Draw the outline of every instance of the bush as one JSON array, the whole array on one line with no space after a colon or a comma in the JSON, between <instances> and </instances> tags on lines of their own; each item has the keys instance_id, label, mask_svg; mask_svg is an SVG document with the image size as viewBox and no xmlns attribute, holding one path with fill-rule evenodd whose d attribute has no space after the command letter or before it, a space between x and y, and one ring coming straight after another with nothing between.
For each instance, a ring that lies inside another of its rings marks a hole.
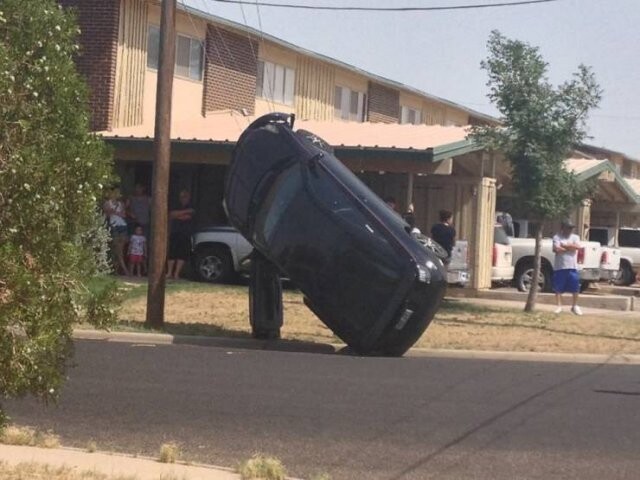
<instances>
[{"instance_id":1,"label":"bush","mask_svg":"<svg viewBox=\"0 0 640 480\"><path fill-rule=\"evenodd\" d=\"M250 480L254 479L265 480L284 480L286 477L286 471L281 461L277 458L256 454L252 458L241 464L238 468L238 472L240 475L242 480Z\"/></svg>"},{"instance_id":2,"label":"bush","mask_svg":"<svg viewBox=\"0 0 640 480\"><path fill-rule=\"evenodd\" d=\"M73 59L78 50L76 39L78 32L74 16L59 8L54 0L3 0L0 4L0 396L6 398L32 394L46 401L56 398L71 349L72 324L85 320L98 326L109 325L114 319L115 286L109 285L98 292L89 291L85 286L90 278L106 267L105 258L107 234L95 206L103 194L103 186L111 181L112 164L110 152L101 140L90 133L86 86L76 71ZM0 426L5 420L0 407Z\"/></svg>"}]
</instances>

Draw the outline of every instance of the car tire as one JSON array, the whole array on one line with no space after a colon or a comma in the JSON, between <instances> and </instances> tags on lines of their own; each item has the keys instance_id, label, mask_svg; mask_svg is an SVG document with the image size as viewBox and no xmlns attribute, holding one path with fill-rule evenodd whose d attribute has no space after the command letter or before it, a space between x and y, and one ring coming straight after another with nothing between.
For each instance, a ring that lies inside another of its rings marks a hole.
<instances>
[{"instance_id":1,"label":"car tire","mask_svg":"<svg viewBox=\"0 0 640 480\"><path fill-rule=\"evenodd\" d=\"M517 267L515 279L516 288L521 292L528 292L530 287L534 268L533 261L528 261ZM550 292L552 288L551 283L551 272L549 268L543 264L541 267L541 278L539 291L544 292Z\"/></svg>"},{"instance_id":2,"label":"car tire","mask_svg":"<svg viewBox=\"0 0 640 480\"><path fill-rule=\"evenodd\" d=\"M196 251L195 260L195 268L196 274L199 280L210 283L221 283L229 281L234 276L233 263L230 253L223 247L205 247Z\"/></svg>"},{"instance_id":3,"label":"car tire","mask_svg":"<svg viewBox=\"0 0 640 480\"><path fill-rule=\"evenodd\" d=\"M631 266L627 261L623 260L620 265L620 269L618 275L614 281L614 284L618 286L627 286L632 285L635 281L635 275Z\"/></svg>"}]
</instances>

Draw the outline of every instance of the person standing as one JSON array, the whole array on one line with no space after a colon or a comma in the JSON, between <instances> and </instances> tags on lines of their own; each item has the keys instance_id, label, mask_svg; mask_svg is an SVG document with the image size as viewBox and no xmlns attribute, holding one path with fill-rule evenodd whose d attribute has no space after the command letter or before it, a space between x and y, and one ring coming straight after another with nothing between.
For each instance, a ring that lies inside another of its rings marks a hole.
<instances>
[{"instance_id":1,"label":"person standing","mask_svg":"<svg viewBox=\"0 0 640 480\"><path fill-rule=\"evenodd\" d=\"M113 259L113 266L116 272L120 269L121 273L127 276L129 275L125 260L125 250L128 239L128 231L126 219L126 210L124 202L122 200L119 188L113 188L109 193L108 199L103 203L103 212L108 219L111 237L111 248Z\"/></svg>"},{"instance_id":2,"label":"person standing","mask_svg":"<svg viewBox=\"0 0 640 480\"><path fill-rule=\"evenodd\" d=\"M557 307L554 313L559 314L562 312L562 293L572 293L572 303L571 312L576 315L582 315L582 311L578 305L578 300L580 288L580 280L577 268L577 255L578 251L581 247L579 236L573 233L575 226L571 220L564 220L561 224L560 232L553 236L553 251L555 255L554 261L553 284L553 289L556 296Z\"/></svg>"},{"instance_id":3,"label":"person standing","mask_svg":"<svg viewBox=\"0 0 640 480\"><path fill-rule=\"evenodd\" d=\"M129 212L129 216L132 220L134 228L138 225L142 227L144 236L148 238L149 234L150 214L151 198L146 194L145 187L140 184L136 184L134 188L134 193L129 199L128 206Z\"/></svg>"},{"instance_id":4,"label":"person standing","mask_svg":"<svg viewBox=\"0 0 640 480\"><path fill-rule=\"evenodd\" d=\"M191 201L191 196L190 192L186 190L181 190L179 196L178 203L169 211L170 227L169 252L167 266L167 278L179 279L183 268L190 255L191 249L191 236L193 228L193 217L196 211L192 208Z\"/></svg>"},{"instance_id":5,"label":"person standing","mask_svg":"<svg viewBox=\"0 0 640 480\"><path fill-rule=\"evenodd\" d=\"M142 275L143 267L147 254L146 238L144 235L143 229L141 225L135 225L133 234L130 238L128 250L128 254L129 266L131 275L136 275L140 278Z\"/></svg>"},{"instance_id":6,"label":"person standing","mask_svg":"<svg viewBox=\"0 0 640 480\"><path fill-rule=\"evenodd\" d=\"M434 225L431 229L431 233L432 239L440 245L447 253L447 257L444 261L445 265L448 265L451 261L452 252L455 244L456 231L452 224L453 214L450 210L441 210L439 213L440 222Z\"/></svg>"}]
</instances>

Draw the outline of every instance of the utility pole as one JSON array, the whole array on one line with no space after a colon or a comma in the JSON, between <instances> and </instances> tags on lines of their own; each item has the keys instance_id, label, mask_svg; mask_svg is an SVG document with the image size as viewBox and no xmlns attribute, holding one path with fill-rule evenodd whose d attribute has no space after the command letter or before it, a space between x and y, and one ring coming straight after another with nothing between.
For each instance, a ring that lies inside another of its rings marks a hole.
<instances>
[{"instance_id":1,"label":"utility pole","mask_svg":"<svg viewBox=\"0 0 640 480\"><path fill-rule=\"evenodd\" d=\"M171 153L171 124L172 92L175 63L176 34L175 30L176 16L176 0L163 0L162 7L160 34L159 65L156 98L156 110L152 190L151 221L151 233L146 321L147 326L155 328L164 326L165 286L165 268L167 253L168 223L168 191Z\"/></svg>"}]
</instances>

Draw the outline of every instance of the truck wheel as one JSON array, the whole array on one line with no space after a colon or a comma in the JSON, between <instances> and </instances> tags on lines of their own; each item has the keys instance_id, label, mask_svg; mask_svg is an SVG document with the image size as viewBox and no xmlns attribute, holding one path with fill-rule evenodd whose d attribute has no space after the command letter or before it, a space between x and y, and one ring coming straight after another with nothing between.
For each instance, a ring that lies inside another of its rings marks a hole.
<instances>
[{"instance_id":1,"label":"truck wheel","mask_svg":"<svg viewBox=\"0 0 640 480\"><path fill-rule=\"evenodd\" d=\"M196 251L195 265L195 269L199 279L202 281L212 283L220 283L230 280L234 273L232 260L230 254L222 247L206 247Z\"/></svg>"},{"instance_id":2,"label":"truck wheel","mask_svg":"<svg viewBox=\"0 0 640 480\"><path fill-rule=\"evenodd\" d=\"M635 279L635 276L630 264L626 261L622 261L620 265L620 269L618 275L614 281L614 284L618 286L628 286L634 283Z\"/></svg>"},{"instance_id":3,"label":"truck wheel","mask_svg":"<svg viewBox=\"0 0 640 480\"><path fill-rule=\"evenodd\" d=\"M532 282L534 269L533 262L526 262L518 267L515 276L515 281L518 291L523 292L528 292L531 286ZM548 268L542 265L539 280L539 291L543 292L547 292L551 291L551 273Z\"/></svg>"}]
</instances>

